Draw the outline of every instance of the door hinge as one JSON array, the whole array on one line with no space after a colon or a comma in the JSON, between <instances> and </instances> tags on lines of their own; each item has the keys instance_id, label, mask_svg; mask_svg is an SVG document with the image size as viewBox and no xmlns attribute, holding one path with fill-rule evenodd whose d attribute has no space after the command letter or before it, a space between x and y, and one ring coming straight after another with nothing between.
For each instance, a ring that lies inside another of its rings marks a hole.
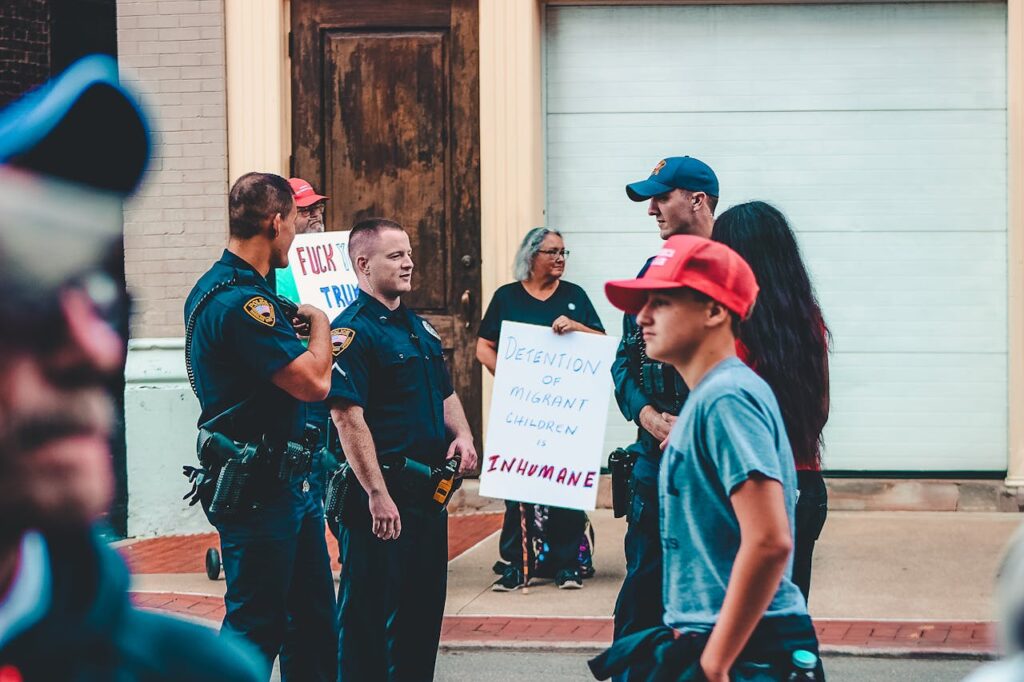
<instances>
[{"instance_id":1,"label":"door hinge","mask_svg":"<svg viewBox=\"0 0 1024 682\"><path fill-rule=\"evenodd\" d=\"M295 168L295 158L293 154L289 155L288 163L289 173L290 177L296 177Z\"/></svg>"},{"instance_id":2,"label":"door hinge","mask_svg":"<svg viewBox=\"0 0 1024 682\"><path fill-rule=\"evenodd\" d=\"M293 58L294 46L294 36L293 32L289 31L287 38L287 53L289 58Z\"/></svg>"}]
</instances>

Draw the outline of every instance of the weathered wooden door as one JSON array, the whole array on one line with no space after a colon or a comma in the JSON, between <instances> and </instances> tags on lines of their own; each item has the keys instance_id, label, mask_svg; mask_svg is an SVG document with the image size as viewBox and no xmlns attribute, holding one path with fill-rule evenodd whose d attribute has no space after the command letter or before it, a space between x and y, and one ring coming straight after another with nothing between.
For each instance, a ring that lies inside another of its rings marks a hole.
<instances>
[{"instance_id":1,"label":"weathered wooden door","mask_svg":"<svg viewBox=\"0 0 1024 682\"><path fill-rule=\"evenodd\" d=\"M400 221L410 234L415 264L413 293L403 298L441 333L454 381L480 446L480 368L475 359L476 331L480 313L479 69L477 0L292 0L290 40L293 108L293 174L311 181L318 190L330 197L326 218L328 229L345 230L364 217L381 216Z\"/></svg>"}]
</instances>

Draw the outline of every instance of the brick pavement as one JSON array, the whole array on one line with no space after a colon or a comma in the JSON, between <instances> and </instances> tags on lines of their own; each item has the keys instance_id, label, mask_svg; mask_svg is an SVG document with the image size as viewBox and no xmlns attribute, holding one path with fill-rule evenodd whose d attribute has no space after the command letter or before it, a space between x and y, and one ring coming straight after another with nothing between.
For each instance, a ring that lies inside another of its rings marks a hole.
<instances>
[{"instance_id":1,"label":"brick pavement","mask_svg":"<svg viewBox=\"0 0 1024 682\"><path fill-rule=\"evenodd\" d=\"M823 651L840 652L870 651L909 654L956 654L978 656L995 654L994 630L991 623L966 621L962 622L874 621L823 619L815 623ZM445 616L442 631L442 645L452 648L469 647L532 647L597 649L611 643L613 623L611 618L512 617L498 616ZM166 593L133 593L133 601L141 607L218 623L224 616L223 600L217 597Z\"/></svg>"},{"instance_id":2,"label":"brick pavement","mask_svg":"<svg viewBox=\"0 0 1024 682\"><path fill-rule=\"evenodd\" d=\"M210 547L220 548L216 532L195 535L181 536L170 536L132 541L120 545L118 549L134 574L166 574L205 573L204 562L206 550ZM502 517L501 513L480 513L449 516L449 560L465 552L500 528ZM333 560L339 556L337 542L328 531L326 535L330 554Z\"/></svg>"}]
</instances>

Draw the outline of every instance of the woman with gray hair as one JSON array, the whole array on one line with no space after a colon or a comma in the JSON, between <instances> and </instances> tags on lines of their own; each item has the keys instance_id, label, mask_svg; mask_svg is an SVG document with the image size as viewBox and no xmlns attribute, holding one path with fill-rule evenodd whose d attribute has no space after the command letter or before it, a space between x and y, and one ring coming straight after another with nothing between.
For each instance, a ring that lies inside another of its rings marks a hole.
<instances>
[{"instance_id":1,"label":"woman with gray hair","mask_svg":"<svg viewBox=\"0 0 1024 682\"><path fill-rule=\"evenodd\" d=\"M514 263L515 281L497 289L480 324L476 353L479 361L493 374L495 370L501 323L508 321L551 327L555 333L581 332L603 334L604 328L588 296L582 288L562 279L568 254L559 231L538 226L527 233L518 249ZM506 509L500 544L501 561L495 564L495 571L501 575L491 588L496 591L511 591L523 586L522 555L521 510L525 512L531 575L554 578L559 589L582 588L582 578L592 576L591 543L586 533L588 519L584 511L506 501Z\"/></svg>"}]
</instances>

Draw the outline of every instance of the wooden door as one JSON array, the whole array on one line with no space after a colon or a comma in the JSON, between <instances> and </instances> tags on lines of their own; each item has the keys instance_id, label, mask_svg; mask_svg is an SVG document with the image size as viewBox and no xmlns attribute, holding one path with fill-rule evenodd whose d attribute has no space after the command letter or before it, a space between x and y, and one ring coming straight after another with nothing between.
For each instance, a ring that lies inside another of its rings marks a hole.
<instances>
[{"instance_id":1,"label":"wooden door","mask_svg":"<svg viewBox=\"0 0 1024 682\"><path fill-rule=\"evenodd\" d=\"M293 174L312 182L316 189L330 197L325 220L329 230L345 230L364 217L379 216L399 221L410 234L415 264L412 293L402 298L440 332L457 392L462 399L479 448L481 441L480 367L475 358L476 331L480 313L479 69L477 0L291 0L291 44L293 123Z\"/></svg>"}]
</instances>

